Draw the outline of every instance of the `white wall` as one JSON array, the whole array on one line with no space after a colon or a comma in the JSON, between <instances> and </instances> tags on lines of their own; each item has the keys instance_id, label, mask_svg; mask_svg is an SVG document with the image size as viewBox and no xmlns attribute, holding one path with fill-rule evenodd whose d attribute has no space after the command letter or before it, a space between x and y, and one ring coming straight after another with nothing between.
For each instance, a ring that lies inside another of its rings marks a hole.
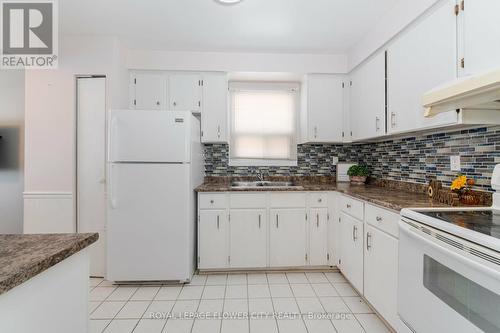
<instances>
[{"instance_id":1,"label":"white wall","mask_svg":"<svg viewBox=\"0 0 500 333\"><path fill-rule=\"evenodd\" d=\"M107 75L107 108L128 108L128 72L125 67L126 52L121 44L116 38L87 36L63 36L60 43L59 70L32 70L26 72L26 128L25 209L31 209L24 214L31 219L25 219L25 225L43 224L26 230L43 230L47 226L47 232L66 231L75 231L74 206L76 148L75 141L76 91L76 75ZM54 231L54 224L61 228ZM59 210L61 215L55 215ZM35 220L40 216L40 221Z\"/></svg>"},{"instance_id":2,"label":"white wall","mask_svg":"<svg viewBox=\"0 0 500 333\"><path fill-rule=\"evenodd\" d=\"M2 136L0 142L0 233L22 233L23 205L22 195L23 189L24 145L24 71L12 70L0 70L0 136Z\"/></svg>"},{"instance_id":3,"label":"white wall","mask_svg":"<svg viewBox=\"0 0 500 333\"><path fill-rule=\"evenodd\" d=\"M346 73L347 67L347 59L346 55L278 54L256 53L230 53L208 52L179 52L130 49L128 55L128 68L139 70L170 70L203 71L246 72L280 72L303 73Z\"/></svg>"}]
</instances>

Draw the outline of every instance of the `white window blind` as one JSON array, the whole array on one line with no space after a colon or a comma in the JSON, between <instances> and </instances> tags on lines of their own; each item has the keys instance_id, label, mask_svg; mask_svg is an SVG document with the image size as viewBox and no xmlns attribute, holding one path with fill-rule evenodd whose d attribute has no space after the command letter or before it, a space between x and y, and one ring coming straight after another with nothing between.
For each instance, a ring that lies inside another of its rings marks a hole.
<instances>
[{"instance_id":1,"label":"white window blind","mask_svg":"<svg viewBox=\"0 0 500 333\"><path fill-rule=\"evenodd\" d=\"M251 86L241 86L231 90L231 120L230 163L234 165L291 165L296 164L297 154L296 126L297 96L297 89L289 86L263 85L258 88L255 84Z\"/></svg>"}]
</instances>

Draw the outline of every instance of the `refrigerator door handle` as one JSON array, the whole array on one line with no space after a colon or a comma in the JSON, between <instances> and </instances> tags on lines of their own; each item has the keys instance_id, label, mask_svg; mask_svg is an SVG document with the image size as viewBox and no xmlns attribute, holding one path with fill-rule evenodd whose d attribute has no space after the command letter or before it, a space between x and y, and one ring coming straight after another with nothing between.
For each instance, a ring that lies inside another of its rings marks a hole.
<instances>
[{"instance_id":1,"label":"refrigerator door handle","mask_svg":"<svg viewBox=\"0 0 500 333\"><path fill-rule=\"evenodd\" d=\"M117 118L113 116L111 119L108 134L107 146L108 150L108 160L112 162L113 157L112 142L114 142L116 137L115 135L118 128L117 125Z\"/></svg>"},{"instance_id":2,"label":"refrigerator door handle","mask_svg":"<svg viewBox=\"0 0 500 333\"><path fill-rule=\"evenodd\" d=\"M110 205L112 209L115 209L117 205L116 199L114 196L114 191L113 172L112 173L114 166L113 164L110 165L109 174L109 191Z\"/></svg>"}]
</instances>

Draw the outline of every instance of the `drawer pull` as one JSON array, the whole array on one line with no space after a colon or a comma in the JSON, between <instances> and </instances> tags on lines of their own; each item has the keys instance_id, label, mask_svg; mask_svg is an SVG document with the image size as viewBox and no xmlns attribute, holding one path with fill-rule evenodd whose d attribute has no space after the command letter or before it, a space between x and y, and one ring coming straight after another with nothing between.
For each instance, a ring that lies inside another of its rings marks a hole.
<instances>
[{"instance_id":1,"label":"drawer pull","mask_svg":"<svg viewBox=\"0 0 500 333\"><path fill-rule=\"evenodd\" d=\"M220 217L221 216L217 215L217 229L220 229Z\"/></svg>"},{"instance_id":2,"label":"drawer pull","mask_svg":"<svg viewBox=\"0 0 500 333\"><path fill-rule=\"evenodd\" d=\"M370 250L372 246L370 241L372 236L371 233L368 232L366 238L366 248L368 252Z\"/></svg>"},{"instance_id":3,"label":"drawer pull","mask_svg":"<svg viewBox=\"0 0 500 333\"><path fill-rule=\"evenodd\" d=\"M261 216L259 213L258 221L259 229L261 228Z\"/></svg>"},{"instance_id":4,"label":"drawer pull","mask_svg":"<svg viewBox=\"0 0 500 333\"><path fill-rule=\"evenodd\" d=\"M357 227L355 226L353 226L353 241L356 242L357 240Z\"/></svg>"},{"instance_id":5,"label":"drawer pull","mask_svg":"<svg viewBox=\"0 0 500 333\"><path fill-rule=\"evenodd\" d=\"M213 199L209 201L211 202L209 203L214 204L214 200Z\"/></svg>"},{"instance_id":6,"label":"drawer pull","mask_svg":"<svg viewBox=\"0 0 500 333\"><path fill-rule=\"evenodd\" d=\"M377 216L376 219L377 222L379 222L383 220L383 218L379 216Z\"/></svg>"},{"instance_id":7,"label":"drawer pull","mask_svg":"<svg viewBox=\"0 0 500 333\"><path fill-rule=\"evenodd\" d=\"M317 214L316 217L317 223L316 224L318 229L319 227L319 214Z\"/></svg>"},{"instance_id":8,"label":"drawer pull","mask_svg":"<svg viewBox=\"0 0 500 333\"><path fill-rule=\"evenodd\" d=\"M280 215L276 214L276 228L279 228L279 216Z\"/></svg>"},{"instance_id":9,"label":"drawer pull","mask_svg":"<svg viewBox=\"0 0 500 333\"><path fill-rule=\"evenodd\" d=\"M319 197L318 202L321 203L322 201L321 197L320 199Z\"/></svg>"},{"instance_id":10,"label":"drawer pull","mask_svg":"<svg viewBox=\"0 0 500 333\"><path fill-rule=\"evenodd\" d=\"M352 207L351 204L347 204L346 207L349 209Z\"/></svg>"}]
</instances>

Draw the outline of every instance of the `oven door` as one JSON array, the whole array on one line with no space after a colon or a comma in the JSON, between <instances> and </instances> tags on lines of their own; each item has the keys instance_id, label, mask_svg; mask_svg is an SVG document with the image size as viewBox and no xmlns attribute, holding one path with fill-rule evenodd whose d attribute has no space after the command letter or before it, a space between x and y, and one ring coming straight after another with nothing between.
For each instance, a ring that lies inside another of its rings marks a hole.
<instances>
[{"instance_id":1,"label":"oven door","mask_svg":"<svg viewBox=\"0 0 500 333\"><path fill-rule=\"evenodd\" d=\"M489 250L443 232L409 220L403 219L400 223L399 260L398 313L402 320L412 331L420 333L445 332L463 333L484 332L500 332L500 263L498 253Z\"/></svg>"}]
</instances>

